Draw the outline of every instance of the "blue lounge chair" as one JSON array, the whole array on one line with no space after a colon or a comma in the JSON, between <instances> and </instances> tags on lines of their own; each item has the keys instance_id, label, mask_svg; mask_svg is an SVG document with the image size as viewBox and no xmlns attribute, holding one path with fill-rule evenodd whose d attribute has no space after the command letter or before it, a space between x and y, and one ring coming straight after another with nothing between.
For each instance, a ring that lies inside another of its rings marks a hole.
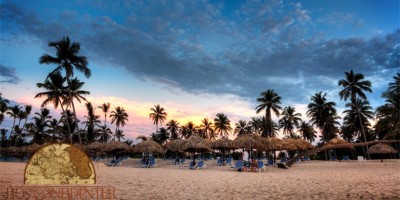
<instances>
[{"instance_id":1,"label":"blue lounge chair","mask_svg":"<svg viewBox=\"0 0 400 200\"><path fill-rule=\"evenodd\" d=\"M202 160L198 162L196 168L197 169L203 169L203 171L206 167L206 165L204 161Z\"/></svg>"},{"instance_id":2,"label":"blue lounge chair","mask_svg":"<svg viewBox=\"0 0 400 200\"><path fill-rule=\"evenodd\" d=\"M350 160L349 157L349 155L343 155L342 160Z\"/></svg>"},{"instance_id":3,"label":"blue lounge chair","mask_svg":"<svg viewBox=\"0 0 400 200\"><path fill-rule=\"evenodd\" d=\"M226 160L226 165L228 166L232 165L232 158L230 157L229 156Z\"/></svg>"},{"instance_id":4,"label":"blue lounge chair","mask_svg":"<svg viewBox=\"0 0 400 200\"><path fill-rule=\"evenodd\" d=\"M259 160L257 163L257 168L258 172L263 171L264 173L265 169L265 166L262 160Z\"/></svg>"},{"instance_id":5,"label":"blue lounge chair","mask_svg":"<svg viewBox=\"0 0 400 200\"><path fill-rule=\"evenodd\" d=\"M241 169L243 167L243 163L242 160L238 160L235 164L235 166L234 167L230 167L233 168L235 170Z\"/></svg>"},{"instance_id":6,"label":"blue lounge chair","mask_svg":"<svg viewBox=\"0 0 400 200\"><path fill-rule=\"evenodd\" d=\"M193 161L191 161L187 167L189 169L195 169L196 167L196 165L195 167Z\"/></svg>"},{"instance_id":7,"label":"blue lounge chair","mask_svg":"<svg viewBox=\"0 0 400 200\"><path fill-rule=\"evenodd\" d=\"M219 158L217 161L217 166L222 166L222 158Z\"/></svg>"},{"instance_id":8,"label":"blue lounge chair","mask_svg":"<svg viewBox=\"0 0 400 200\"><path fill-rule=\"evenodd\" d=\"M275 164L274 163L272 159L268 159L267 164L267 165L271 166Z\"/></svg>"},{"instance_id":9,"label":"blue lounge chair","mask_svg":"<svg viewBox=\"0 0 400 200\"><path fill-rule=\"evenodd\" d=\"M156 168L157 166L155 159L154 158L150 160L148 166L146 167L151 168Z\"/></svg>"},{"instance_id":10,"label":"blue lounge chair","mask_svg":"<svg viewBox=\"0 0 400 200\"><path fill-rule=\"evenodd\" d=\"M281 159L281 163L286 163L287 162L287 158L286 157L282 157Z\"/></svg>"}]
</instances>

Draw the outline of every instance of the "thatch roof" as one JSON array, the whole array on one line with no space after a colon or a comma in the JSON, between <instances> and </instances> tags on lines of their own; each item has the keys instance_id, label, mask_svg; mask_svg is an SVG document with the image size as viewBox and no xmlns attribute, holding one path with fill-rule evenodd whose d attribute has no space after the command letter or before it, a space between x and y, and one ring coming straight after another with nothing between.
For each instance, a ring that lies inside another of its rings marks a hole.
<instances>
[{"instance_id":1,"label":"thatch roof","mask_svg":"<svg viewBox=\"0 0 400 200\"><path fill-rule=\"evenodd\" d=\"M178 139L172 140L170 140L170 141L165 144L167 145L165 145L167 150L174 152L176 152L180 151L180 148L184 141L185 140L183 140L179 138Z\"/></svg>"},{"instance_id":2,"label":"thatch roof","mask_svg":"<svg viewBox=\"0 0 400 200\"><path fill-rule=\"evenodd\" d=\"M38 150L43 146L41 145L39 145L35 143L32 144L28 146L27 146L26 150L30 153L32 153Z\"/></svg>"},{"instance_id":3,"label":"thatch roof","mask_svg":"<svg viewBox=\"0 0 400 200\"><path fill-rule=\"evenodd\" d=\"M93 142L85 147L88 149L93 150L98 150L103 149L104 146L105 145L97 141L96 141L94 142Z\"/></svg>"},{"instance_id":4,"label":"thatch roof","mask_svg":"<svg viewBox=\"0 0 400 200\"><path fill-rule=\"evenodd\" d=\"M134 147L134 151L136 152L149 153L163 153L164 151L161 145L154 141L150 139L149 140L143 141L139 143Z\"/></svg>"},{"instance_id":5,"label":"thatch roof","mask_svg":"<svg viewBox=\"0 0 400 200\"><path fill-rule=\"evenodd\" d=\"M131 148L128 144L118 141L113 141L109 142L105 144L104 143L103 150L107 152L114 151L119 151L117 150L123 151L127 151L131 150Z\"/></svg>"},{"instance_id":6,"label":"thatch roof","mask_svg":"<svg viewBox=\"0 0 400 200\"><path fill-rule=\"evenodd\" d=\"M273 146L272 145L267 139L260 136L256 134L252 133L253 134L247 134L239 136L234 140L234 145L239 148L257 149L264 150L271 150Z\"/></svg>"},{"instance_id":7,"label":"thatch roof","mask_svg":"<svg viewBox=\"0 0 400 200\"><path fill-rule=\"evenodd\" d=\"M231 140L227 138L224 137L220 139L213 142L211 142L211 148L214 149L219 149L230 150L237 149L237 148L234 144L233 140Z\"/></svg>"},{"instance_id":8,"label":"thatch roof","mask_svg":"<svg viewBox=\"0 0 400 200\"><path fill-rule=\"evenodd\" d=\"M190 137L183 142L180 148L181 150L191 152L210 152L211 150L210 143L206 140L201 137L197 136L198 135L194 135Z\"/></svg>"},{"instance_id":9,"label":"thatch roof","mask_svg":"<svg viewBox=\"0 0 400 200\"><path fill-rule=\"evenodd\" d=\"M312 149L316 148L316 147L312 145L312 144L305 140L301 139L297 139L294 141L296 141L298 149L301 150L305 150Z\"/></svg>"},{"instance_id":10,"label":"thatch roof","mask_svg":"<svg viewBox=\"0 0 400 200\"><path fill-rule=\"evenodd\" d=\"M347 141L339 138L333 138L327 142L326 143L326 144L322 146L327 147L331 146L333 147L337 145L344 144L351 144ZM341 147L344 148L350 148L348 147Z\"/></svg>"},{"instance_id":11,"label":"thatch roof","mask_svg":"<svg viewBox=\"0 0 400 200\"><path fill-rule=\"evenodd\" d=\"M271 150L283 150L284 145L282 139L281 139L274 137L270 137L272 138L267 138L267 140L271 143L272 147Z\"/></svg>"},{"instance_id":12,"label":"thatch roof","mask_svg":"<svg viewBox=\"0 0 400 200\"><path fill-rule=\"evenodd\" d=\"M374 145L369 148L367 152L369 153L367 154L384 154L397 153L397 151L392 147L386 144L382 143L377 143L379 144Z\"/></svg>"}]
</instances>

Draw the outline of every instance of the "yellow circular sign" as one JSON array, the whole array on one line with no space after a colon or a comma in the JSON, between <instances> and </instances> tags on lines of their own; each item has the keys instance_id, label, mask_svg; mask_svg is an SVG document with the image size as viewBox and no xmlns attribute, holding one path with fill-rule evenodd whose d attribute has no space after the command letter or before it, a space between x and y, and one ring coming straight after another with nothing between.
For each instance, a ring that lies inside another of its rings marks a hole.
<instances>
[{"instance_id":1,"label":"yellow circular sign","mask_svg":"<svg viewBox=\"0 0 400 200\"><path fill-rule=\"evenodd\" d=\"M87 155L78 148L72 145L61 143L57 143L55 144L51 144L44 147L35 152L31 157L25 169L25 184L95 184L96 180L95 170L93 164Z\"/></svg>"}]
</instances>

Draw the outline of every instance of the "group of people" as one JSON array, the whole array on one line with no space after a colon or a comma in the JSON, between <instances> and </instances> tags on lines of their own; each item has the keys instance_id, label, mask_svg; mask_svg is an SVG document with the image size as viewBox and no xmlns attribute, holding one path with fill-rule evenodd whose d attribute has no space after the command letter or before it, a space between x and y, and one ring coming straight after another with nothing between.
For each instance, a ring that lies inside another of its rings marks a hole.
<instances>
[{"instance_id":1,"label":"group of people","mask_svg":"<svg viewBox=\"0 0 400 200\"><path fill-rule=\"evenodd\" d=\"M242 167L238 169L238 171L247 172L256 172L258 168L257 161L254 157L254 155L250 157L247 151L244 151L242 157L243 163Z\"/></svg>"}]
</instances>

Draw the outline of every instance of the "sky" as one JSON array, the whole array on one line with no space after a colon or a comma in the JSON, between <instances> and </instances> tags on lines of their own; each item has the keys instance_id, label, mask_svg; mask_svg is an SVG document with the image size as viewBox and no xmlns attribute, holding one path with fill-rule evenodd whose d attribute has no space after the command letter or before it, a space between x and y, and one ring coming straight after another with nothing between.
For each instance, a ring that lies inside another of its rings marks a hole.
<instances>
[{"instance_id":1,"label":"sky","mask_svg":"<svg viewBox=\"0 0 400 200\"><path fill-rule=\"evenodd\" d=\"M21 105L30 104L37 113L43 100L32 98L43 90L36 87L36 83L43 82L47 75L56 66L39 64L39 57L46 53L55 56L55 49L48 47L48 42L57 41L66 36L81 44L80 55L87 56L92 75L89 79L76 72L78 78L85 83L83 89L91 92L86 98L96 107L110 101L112 110L119 106L123 107L129 115L129 120L123 129L127 139L133 139L140 135L149 135L155 131L155 126L149 118L150 108L159 103L168 113L167 120L176 119L183 125L190 121L198 125L203 118L214 119L216 114L222 112L230 118L232 127L239 119L248 120L256 115L255 110L260 93L269 89L275 90L282 98L282 107L291 106L301 113L303 120L308 121L306 109L312 95L320 91L326 92L328 100L336 102L339 115L345 108L345 101L340 101L338 81L346 77L344 73L351 70L364 74L365 79L372 82L372 93L366 93L373 108L385 103L381 96L394 75L400 72L400 0L319 0L287 1L283 0L251 1L178 1L132 1L80 0L58 1L49 0L35 1L15 1L1 0L0 71L0 91L3 97ZM83 104L78 107L78 115L82 119L86 112ZM13 122L9 116L2 125L7 128ZM104 116L100 109L96 109L96 115ZM54 117L58 113L49 105Z\"/></svg>"}]
</instances>

